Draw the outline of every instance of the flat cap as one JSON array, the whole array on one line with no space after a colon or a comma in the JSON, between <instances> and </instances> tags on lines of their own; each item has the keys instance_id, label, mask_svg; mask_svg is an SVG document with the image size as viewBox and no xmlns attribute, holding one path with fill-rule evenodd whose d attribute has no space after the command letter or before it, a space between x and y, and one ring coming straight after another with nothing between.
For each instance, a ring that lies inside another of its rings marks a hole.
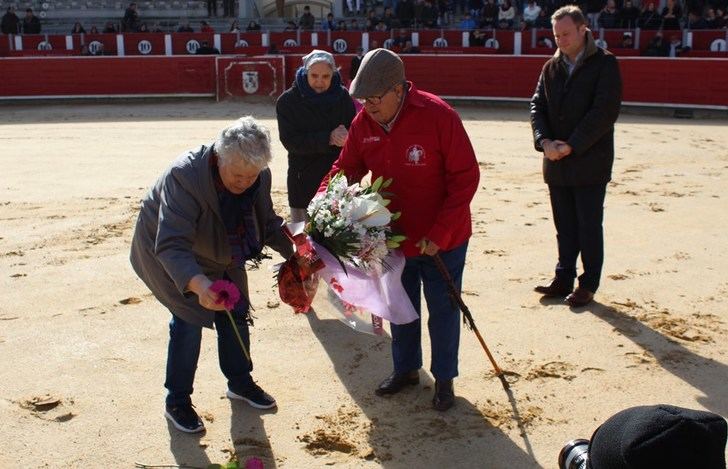
<instances>
[{"instance_id":1,"label":"flat cap","mask_svg":"<svg viewBox=\"0 0 728 469\"><path fill-rule=\"evenodd\" d=\"M350 88L350 94L357 98L364 98L382 95L396 84L404 82L405 78L403 62L397 54L387 49L379 48L368 52L363 58L356 76L353 81Z\"/></svg>"}]
</instances>

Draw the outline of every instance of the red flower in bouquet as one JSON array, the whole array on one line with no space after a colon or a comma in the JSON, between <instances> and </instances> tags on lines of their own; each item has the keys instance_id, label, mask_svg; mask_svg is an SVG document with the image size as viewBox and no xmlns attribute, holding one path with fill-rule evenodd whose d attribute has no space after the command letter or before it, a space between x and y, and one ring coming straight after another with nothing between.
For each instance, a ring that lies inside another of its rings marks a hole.
<instances>
[{"instance_id":1,"label":"red flower in bouquet","mask_svg":"<svg viewBox=\"0 0 728 469\"><path fill-rule=\"evenodd\" d=\"M210 290L217 294L218 297L216 303L224 305L226 310L232 310L238 302L240 298L240 291L234 283L226 280L217 280L210 285Z\"/></svg>"}]
</instances>

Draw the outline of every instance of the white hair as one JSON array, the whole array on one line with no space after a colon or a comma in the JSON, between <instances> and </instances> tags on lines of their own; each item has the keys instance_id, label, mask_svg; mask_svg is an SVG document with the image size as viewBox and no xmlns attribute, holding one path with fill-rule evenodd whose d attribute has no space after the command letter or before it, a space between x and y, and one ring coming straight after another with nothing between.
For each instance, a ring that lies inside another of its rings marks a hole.
<instances>
[{"instance_id":1,"label":"white hair","mask_svg":"<svg viewBox=\"0 0 728 469\"><path fill-rule=\"evenodd\" d=\"M214 144L221 165L226 165L238 162L243 162L261 170L267 167L272 159L270 143L270 134L267 128L259 123L250 115L239 119L223 130Z\"/></svg>"}]
</instances>

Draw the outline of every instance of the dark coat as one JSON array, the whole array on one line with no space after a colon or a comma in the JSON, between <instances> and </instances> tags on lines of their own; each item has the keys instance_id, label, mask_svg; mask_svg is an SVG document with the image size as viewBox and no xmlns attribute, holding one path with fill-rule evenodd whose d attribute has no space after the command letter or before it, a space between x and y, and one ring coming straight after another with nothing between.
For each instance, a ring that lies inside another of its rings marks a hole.
<instances>
[{"instance_id":1,"label":"dark coat","mask_svg":"<svg viewBox=\"0 0 728 469\"><path fill-rule=\"evenodd\" d=\"M7 13L3 15L1 22L0 31L4 34L19 34L21 25L20 20L15 14L8 11Z\"/></svg>"},{"instance_id":2,"label":"dark coat","mask_svg":"<svg viewBox=\"0 0 728 469\"><path fill-rule=\"evenodd\" d=\"M226 274L249 299L246 270L233 266L228 236L220 213L219 202L210 166L211 147L202 146L179 156L162 175L143 200L132 241L130 261L135 271L159 301L173 313L185 321L204 327L212 327L215 312L209 311L201 306L196 295L186 289L191 278L198 274L204 274L214 281L220 279ZM254 205L255 230L260 241L276 250L285 258L293 254L292 246L281 230L283 220L274 213L271 197L271 174L268 168L259 173L260 185Z\"/></svg>"},{"instance_id":3,"label":"dark coat","mask_svg":"<svg viewBox=\"0 0 728 469\"><path fill-rule=\"evenodd\" d=\"M23 18L22 25L24 35L25 34L40 34L41 30L41 24L39 18L34 15L29 19L27 16Z\"/></svg>"},{"instance_id":4,"label":"dark coat","mask_svg":"<svg viewBox=\"0 0 728 469\"><path fill-rule=\"evenodd\" d=\"M341 149L329 143L330 133L342 123L348 129L355 115L354 103L347 90L342 87L336 92L335 101L328 103L317 103L315 99L305 97L295 83L292 87L285 91L278 99L276 106L278 128L281 142L288 152L288 175L287 182L289 206L296 208L306 208L316 192L323 177L329 172Z\"/></svg>"},{"instance_id":5,"label":"dark coat","mask_svg":"<svg viewBox=\"0 0 728 469\"><path fill-rule=\"evenodd\" d=\"M543 67L536 90L530 104L532 129L536 151L543 151L541 139L562 140L572 146L572 153L557 162L543 157L543 173L545 182L550 185L565 186L604 184L610 181L614 155L614 125L620 110L622 85L618 63L612 54L596 46L590 32L587 30L587 43L583 56L569 77L564 59L559 50Z\"/></svg>"}]
</instances>

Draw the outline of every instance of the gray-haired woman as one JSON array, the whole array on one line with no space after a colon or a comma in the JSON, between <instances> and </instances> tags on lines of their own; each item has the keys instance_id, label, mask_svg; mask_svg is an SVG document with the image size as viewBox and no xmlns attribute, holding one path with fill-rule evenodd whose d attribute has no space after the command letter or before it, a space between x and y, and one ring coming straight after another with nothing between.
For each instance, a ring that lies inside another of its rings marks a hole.
<instances>
[{"instance_id":1,"label":"gray-haired woman","mask_svg":"<svg viewBox=\"0 0 728 469\"><path fill-rule=\"evenodd\" d=\"M204 426L191 404L194 377L199 357L202 326L217 329L220 368L228 381L227 398L244 400L255 408L273 408L276 402L251 379L252 364L244 356L227 315L217 313L225 309L210 287L213 280L223 279L231 281L241 290L241 298L231 312L245 345L249 351L248 311L250 307L245 262L259 260L264 245L270 246L286 258L293 253L292 245L281 231L282 219L274 212L271 197L271 175L268 165L271 159L269 131L250 117L245 117L226 127L211 146L202 145L179 156L161 176L142 202L131 246L131 261L133 268L159 301L172 313L166 372L166 416L178 430L191 433L203 431Z\"/></svg>"}]
</instances>

